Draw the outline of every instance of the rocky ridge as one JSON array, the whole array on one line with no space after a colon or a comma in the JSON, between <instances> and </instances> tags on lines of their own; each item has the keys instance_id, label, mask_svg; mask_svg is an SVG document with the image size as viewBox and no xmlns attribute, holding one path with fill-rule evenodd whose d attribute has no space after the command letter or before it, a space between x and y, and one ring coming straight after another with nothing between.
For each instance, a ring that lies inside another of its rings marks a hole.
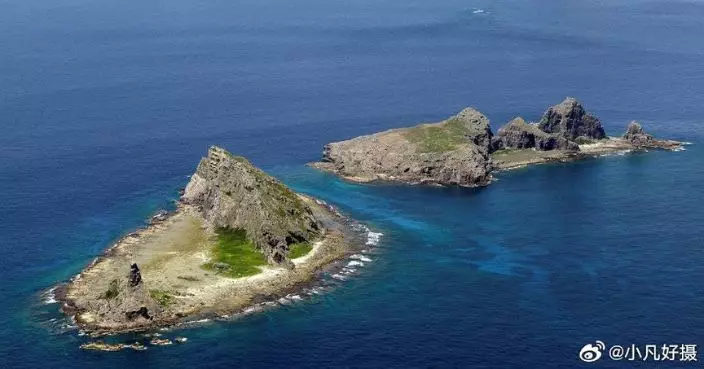
<instances>
[{"instance_id":1,"label":"rocky ridge","mask_svg":"<svg viewBox=\"0 0 704 369\"><path fill-rule=\"evenodd\" d=\"M503 127L499 129L497 136L495 136L492 142L492 151L504 149L535 149L544 151L555 150L560 150L579 151L579 145L574 142L556 134L551 134L543 131L535 124L529 124L522 117L517 117Z\"/></svg>"},{"instance_id":2,"label":"rocky ridge","mask_svg":"<svg viewBox=\"0 0 704 369\"><path fill-rule=\"evenodd\" d=\"M569 97L559 104L549 108L538 123L538 128L542 131L548 133L553 133L565 138L573 141L581 137L588 139L601 139L606 138L606 134L600 120L594 116L586 112L583 106L575 98Z\"/></svg>"}]
</instances>

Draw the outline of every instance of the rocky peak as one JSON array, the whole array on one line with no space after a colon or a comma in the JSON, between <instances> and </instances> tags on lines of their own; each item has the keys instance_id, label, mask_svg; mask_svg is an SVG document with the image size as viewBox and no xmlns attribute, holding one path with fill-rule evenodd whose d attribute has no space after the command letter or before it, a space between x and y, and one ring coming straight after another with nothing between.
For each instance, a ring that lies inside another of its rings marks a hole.
<instances>
[{"instance_id":1,"label":"rocky peak","mask_svg":"<svg viewBox=\"0 0 704 369\"><path fill-rule=\"evenodd\" d=\"M536 124L527 123L523 118L517 117L503 127L499 129L498 134L492 141L492 149L496 150L504 148L521 149L526 149L535 148L542 151L555 150L579 151L579 148L577 144L563 137L541 131Z\"/></svg>"},{"instance_id":2,"label":"rocky peak","mask_svg":"<svg viewBox=\"0 0 704 369\"><path fill-rule=\"evenodd\" d=\"M650 135L645 132L640 124L636 121L631 121L628 126L623 138L631 143L636 146L647 146L653 143L654 138Z\"/></svg>"},{"instance_id":3,"label":"rocky peak","mask_svg":"<svg viewBox=\"0 0 704 369\"><path fill-rule=\"evenodd\" d=\"M538 124L539 129L545 132L556 134L569 140L574 140L579 137L583 137L591 139L601 139L607 137L599 119L585 111L584 107L574 98L568 97L559 104L551 107L546 111Z\"/></svg>"},{"instance_id":4,"label":"rocky peak","mask_svg":"<svg viewBox=\"0 0 704 369\"><path fill-rule=\"evenodd\" d=\"M235 156L220 147L213 146L209 149L207 157L203 158L187 186L182 197L182 201L196 206L210 226L218 228L244 229L248 236L271 263L279 264L288 263L288 246L295 243L310 241L320 234L322 226L314 217L311 209L292 191L280 182L257 168L243 157Z\"/></svg>"},{"instance_id":5,"label":"rocky peak","mask_svg":"<svg viewBox=\"0 0 704 369\"><path fill-rule=\"evenodd\" d=\"M636 121L631 121L627 127L626 133L624 134L624 138L634 135L645 134L645 133L641 125Z\"/></svg>"},{"instance_id":6,"label":"rocky peak","mask_svg":"<svg viewBox=\"0 0 704 369\"><path fill-rule=\"evenodd\" d=\"M475 144L480 147L489 151L491 140L493 133L491 129L489 119L483 114L474 108L468 107L449 119L448 122L460 122L466 131L466 136Z\"/></svg>"}]
</instances>

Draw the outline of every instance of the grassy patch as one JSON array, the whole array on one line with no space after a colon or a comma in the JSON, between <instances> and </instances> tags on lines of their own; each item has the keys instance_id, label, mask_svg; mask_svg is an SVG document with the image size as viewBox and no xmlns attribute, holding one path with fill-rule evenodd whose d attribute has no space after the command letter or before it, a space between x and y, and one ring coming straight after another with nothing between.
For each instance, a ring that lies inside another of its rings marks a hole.
<instances>
[{"instance_id":1,"label":"grassy patch","mask_svg":"<svg viewBox=\"0 0 704 369\"><path fill-rule=\"evenodd\" d=\"M151 297L158 303L163 306L167 306L173 303L174 301L174 296L169 293L168 291L158 290L150 290L149 292Z\"/></svg>"},{"instance_id":2,"label":"grassy patch","mask_svg":"<svg viewBox=\"0 0 704 369\"><path fill-rule=\"evenodd\" d=\"M289 257L290 259L294 259L300 257L301 257L309 253L312 249L313 248L311 244L306 242L307 243L296 243L289 246Z\"/></svg>"},{"instance_id":3,"label":"grassy patch","mask_svg":"<svg viewBox=\"0 0 704 369\"><path fill-rule=\"evenodd\" d=\"M236 229L222 228L217 231L218 239L217 245L213 248L213 261L209 263L204 264L203 267L208 270L217 271L222 274L230 277L237 278L256 274L260 272L258 266L262 266L267 264L266 258L257 249L252 241L248 239L246 231L242 229ZM225 265L228 268L220 268Z\"/></svg>"},{"instance_id":4,"label":"grassy patch","mask_svg":"<svg viewBox=\"0 0 704 369\"><path fill-rule=\"evenodd\" d=\"M508 148L504 148L502 149L497 150L491 154L493 155L491 156L496 156L512 154L511 153L519 150L521 149Z\"/></svg>"},{"instance_id":5,"label":"grassy patch","mask_svg":"<svg viewBox=\"0 0 704 369\"><path fill-rule=\"evenodd\" d=\"M456 146L467 142L467 136L473 133L464 125L460 119L453 118L440 125L422 125L411 128L406 131L405 136L409 141L416 144L421 152L445 152L454 150Z\"/></svg>"},{"instance_id":6,"label":"grassy patch","mask_svg":"<svg viewBox=\"0 0 704 369\"><path fill-rule=\"evenodd\" d=\"M106 292L104 293L102 297L106 299L114 299L119 294L118 285L119 281L117 279L113 279L110 283L108 288Z\"/></svg>"}]
</instances>

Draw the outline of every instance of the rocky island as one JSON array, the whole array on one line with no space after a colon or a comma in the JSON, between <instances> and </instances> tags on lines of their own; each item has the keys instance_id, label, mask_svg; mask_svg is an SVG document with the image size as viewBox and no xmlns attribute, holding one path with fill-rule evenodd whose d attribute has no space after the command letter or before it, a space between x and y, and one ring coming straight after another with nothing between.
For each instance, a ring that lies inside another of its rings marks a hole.
<instances>
[{"instance_id":1,"label":"rocky island","mask_svg":"<svg viewBox=\"0 0 704 369\"><path fill-rule=\"evenodd\" d=\"M309 164L316 168L334 173L348 180L360 182L383 181L392 181L416 184L454 185L472 187L490 184L493 172L553 161L567 161L617 152L652 148L656 149L677 150L682 144L676 141L656 139L645 132L638 122L631 122L622 137L608 137L599 119L586 111L582 104L573 98L568 97L560 103L547 109L538 123L529 123L518 116L493 134L486 116L473 108L467 108L455 116L438 123L422 124L406 128L399 128L324 145L322 161Z\"/></svg>"},{"instance_id":2,"label":"rocky island","mask_svg":"<svg viewBox=\"0 0 704 369\"><path fill-rule=\"evenodd\" d=\"M487 118L481 112L469 107L455 116L438 123L423 124L408 128L394 129L371 135L359 137L346 141L332 143L325 146L322 161L311 166L337 173L347 179L360 182L368 182L378 180L390 180L423 184L447 184L465 186L487 185L491 179L491 167L490 150L493 135Z\"/></svg>"},{"instance_id":3,"label":"rocky island","mask_svg":"<svg viewBox=\"0 0 704 369\"><path fill-rule=\"evenodd\" d=\"M294 192L241 157L235 156L219 147L211 147L192 176L174 213L156 215L149 226L124 237L64 286L57 297L63 303L62 310L73 317L80 328L94 335L143 330L177 323L187 318L234 313L260 302L275 299L293 291L313 279L318 271L351 251L354 237L345 218L324 203Z\"/></svg>"}]
</instances>

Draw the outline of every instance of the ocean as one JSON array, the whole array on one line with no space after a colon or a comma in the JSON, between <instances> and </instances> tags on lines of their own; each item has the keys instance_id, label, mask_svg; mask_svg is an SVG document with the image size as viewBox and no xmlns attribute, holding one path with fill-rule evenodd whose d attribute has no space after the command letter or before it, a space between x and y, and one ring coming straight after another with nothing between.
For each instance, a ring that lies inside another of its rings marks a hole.
<instances>
[{"instance_id":1,"label":"ocean","mask_svg":"<svg viewBox=\"0 0 704 369\"><path fill-rule=\"evenodd\" d=\"M303 0L295 2L279 0L110 2L102 0L0 0L0 368L238 367L247 368L495 368L658 367L659 363L602 360L589 364L577 359L581 347L599 340L607 345L704 344L704 228L703 164L704 1L623 0L595 1L561 0ZM88 339L71 330L45 292L57 282L71 278L119 237L141 226L158 209L169 208L211 143L246 157L296 190L319 197L383 235L358 272L325 292L280 308L234 320L214 321L165 333L189 337L187 344L114 353L86 352L77 347ZM419 122L438 121L472 105L490 117L494 130L518 114L532 121L567 96L575 96L603 122L609 135L620 135L632 118L657 136L690 142L685 151L628 153L563 164L542 165L499 174L497 183L478 189L416 187L385 184L361 185L348 183L304 165L319 158L325 143ZM693 368L698 364L675 361L666 367Z\"/></svg>"}]
</instances>

